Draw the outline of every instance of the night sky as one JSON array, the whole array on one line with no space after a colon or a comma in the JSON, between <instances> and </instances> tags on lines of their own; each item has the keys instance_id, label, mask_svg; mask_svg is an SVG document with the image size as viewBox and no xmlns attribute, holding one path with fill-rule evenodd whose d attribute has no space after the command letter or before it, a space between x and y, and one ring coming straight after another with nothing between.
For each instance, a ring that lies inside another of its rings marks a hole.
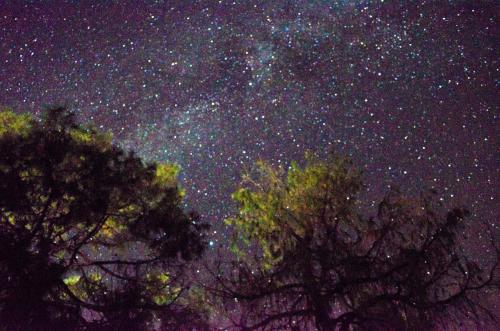
<instances>
[{"instance_id":1,"label":"night sky","mask_svg":"<svg viewBox=\"0 0 500 331\"><path fill-rule=\"evenodd\" d=\"M412 193L431 187L436 188L445 204L465 204L479 217L498 228L500 215L497 191L500 183L498 90L500 83L497 47L500 43L498 21L499 8L496 1L369 1L254 1L246 0L224 1L152 1L0 0L0 105L37 114L47 105L64 104L76 112L80 121L93 123L104 130L111 130L117 143L149 160L172 161L183 166L182 184L187 190L189 207L198 210L212 225L211 243L225 242L225 230L221 220L234 210L229 198L243 171L260 158L285 167L292 159L301 160L306 149L324 156L330 149L352 157L364 171L368 200L378 201L392 184Z\"/></svg>"}]
</instances>

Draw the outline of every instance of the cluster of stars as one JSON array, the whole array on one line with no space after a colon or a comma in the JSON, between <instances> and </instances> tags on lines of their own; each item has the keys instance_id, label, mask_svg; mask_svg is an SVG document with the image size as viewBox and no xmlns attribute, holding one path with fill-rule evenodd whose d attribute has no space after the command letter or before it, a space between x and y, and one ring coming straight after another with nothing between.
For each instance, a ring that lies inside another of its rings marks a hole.
<instances>
[{"instance_id":1,"label":"cluster of stars","mask_svg":"<svg viewBox=\"0 0 500 331\"><path fill-rule=\"evenodd\" d=\"M229 198L243 171L260 158L284 167L293 159L300 161L308 148L323 156L330 150L351 156L364 171L369 199L375 203L391 184L416 192L426 188L437 188L443 202L469 205L477 217L484 218L497 229L499 212L496 196L499 174L497 119L498 62L496 54L497 10L494 4L460 1L437 2L355 1L119 1L79 2L63 0L52 2L19 1L0 7L0 105L37 113L46 105L65 104L75 111L81 120L113 132L116 142L150 160L178 162L183 168L182 182L187 191L188 206L197 210L214 225L210 246L226 241L222 220L235 209Z\"/></svg>"}]
</instances>

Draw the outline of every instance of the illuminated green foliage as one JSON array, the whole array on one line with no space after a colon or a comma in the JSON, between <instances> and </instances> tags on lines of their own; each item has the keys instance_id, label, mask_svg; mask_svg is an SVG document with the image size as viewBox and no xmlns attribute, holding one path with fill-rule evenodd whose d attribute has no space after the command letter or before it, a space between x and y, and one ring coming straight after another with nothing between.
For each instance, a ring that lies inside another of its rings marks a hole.
<instances>
[{"instance_id":1,"label":"illuminated green foliage","mask_svg":"<svg viewBox=\"0 0 500 331\"><path fill-rule=\"evenodd\" d=\"M321 219L322 214L328 211L324 208L335 208L347 215L351 216L355 197L361 185L360 175L347 160L339 158L332 158L325 162L319 161L311 155L306 155L307 162L303 169L293 161L286 173L283 169L275 169L262 161L257 162L254 171L244 175L241 187L231 196L239 205L239 215L226 220L226 224L233 226L236 232L234 240L230 249L241 257L244 251L240 243L247 245L254 241L258 243L263 255L262 263L267 270L280 261L286 253L295 249L297 239L313 233L315 226ZM346 221L355 222L355 217L345 217Z\"/></svg>"},{"instance_id":2,"label":"illuminated green foliage","mask_svg":"<svg viewBox=\"0 0 500 331\"><path fill-rule=\"evenodd\" d=\"M175 286L171 281L171 275L167 272L158 271L146 274L147 284L145 290L149 295L154 303L158 305L165 305L170 303L176 300L181 290L181 287Z\"/></svg>"},{"instance_id":3,"label":"illuminated green foliage","mask_svg":"<svg viewBox=\"0 0 500 331\"><path fill-rule=\"evenodd\" d=\"M77 284L80 281L81 277L80 275L74 274L76 275L72 275L65 278L63 280L64 283L69 286L73 286Z\"/></svg>"},{"instance_id":4,"label":"illuminated green foliage","mask_svg":"<svg viewBox=\"0 0 500 331\"><path fill-rule=\"evenodd\" d=\"M118 221L116 218L110 217L108 217L98 234L95 236L103 236L108 238L112 238L117 235L127 230L127 225L123 222Z\"/></svg>"},{"instance_id":5,"label":"illuminated green foliage","mask_svg":"<svg viewBox=\"0 0 500 331\"><path fill-rule=\"evenodd\" d=\"M177 177L180 171L180 167L175 164L163 163L161 164L157 164L156 168L156 172L155 181L158 185L167 186L173 186L177 184Z\"/></svg>"},{"instance_id":6,"label":"illuminated green foliage","mask_svg":"<svg viewBox=\"0 0 500 331\"><path fill-rule=\"evenodd\" d=\"M6 109L0 112L0 137L6 134L13 134L17 135L26 136L29 132L32 126L32 118L27 114L18 115L10 110Z\"/></svg>"},{"instance_id":7,"label":"illuminated green foliage","mask_svg":"<svg viewBox=\"0 0 500 331\"><path fill-rule=\"evenodd\" d=\"M102 150L108 149L112 147L112 139L113 137L111 132L101 132L97 130L93 127L85 127L80 127L72 128L68 131L71 137L75 143L86 145L89 145L100 148Z\"/></svg>"},{"instance_id":8,"label":"illuminated green foliage","mask_svg":"<svg viewBox=\"0 0 500 331\"><path fill-rule=\"evenodd\" d=\"M2 220L7 222L12 225L15 225L16 221L15 220L14 214L11 212L10 212L7 211L2 213Z\"/></svg>"},{"instance_id":9,"label":"illuminated green foliage","mask_svg":"<svg viewBox=\"0 0 500 331\"><path fill-rule=\"evenodd\" d=\"M72 129L74 130L70 130L70 134L71 138L75 140L76 142L88 144L92 143L94 139L94 135L90 132L85 130L76 130Z\"/></svg>"},{"instance_id":10,"label":"illuminated green foliage","mask_svg":"<svg viewBox=\"0 0 500 331\"><path fill-rule=\"evenodd\" d=\"M90 280L94 282L98 282L102 280L102 274L98 272L91 272L88 276Z\"/></svg>"}]
</instances>

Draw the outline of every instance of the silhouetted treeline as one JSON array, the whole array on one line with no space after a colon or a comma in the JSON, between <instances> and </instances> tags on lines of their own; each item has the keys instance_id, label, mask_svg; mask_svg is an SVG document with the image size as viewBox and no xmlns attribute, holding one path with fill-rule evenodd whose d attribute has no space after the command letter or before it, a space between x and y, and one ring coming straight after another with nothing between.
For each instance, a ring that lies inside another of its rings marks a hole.
<instances>
[{"instance_id":1,"label":"silhouetted treeline","mask_svg":"<svg viewBox=\"0 0 500 331\"><path fill-rule=\"evenodd\" d=\"M162 319L158 326L164 329L191 329L187 322L197 323L201 318L189 306L189 281L185 276L184 265L201 254L205 246L204 231L206 227L194 213L186 214L181 207L183 193L176 184L177 167L169 164L145 164L141 159L125 152L111 144L111 137L75 123L71 114L59 108L49 110L41 124L27 116L18 116L11 112L0 112L0 325L2 330L47 330L100 329L129 330L152 329L158 319Z\"/></svg>"},{"instance_id":2,"label":"silhouetted treeline","mask_svg":"<svg viewBox=\"0 0 500 331\"><path fill-rule=\"evenodd\" d=\"M286 172L259 161L252 171L243 175L243 181L233 196L240 209L226 221L234 236L229 248L219 254L205 252L207 226L195 212L186 212L182 206L183 191L177 183L178 167L172 164L148 163L112 144L111 137L91 127L77 124L72 114L61 108L48 110L41 121L9 111L0 112L0 330L205 330L222 328L236 330L422 330L471 327L495 329L497 317L481 298L484 291L498 291L499 246L490 230L484 261L480 264L470 258L465 244L470 225L469 210L457 207L446 211L432 191L413 198L394 189L382 199L374 216L368 217L361 212L358 194L363 187L361 175L349 160L333 156L323 161L308 155L304 168L293 163ZM205 264L201 279L192 278L193 265Z\"/></svg>"},{"instance_id":3,"label":"silhouetted treeline","mask_svg":"<svg viewBox=\"0 0 500 331\"><path fill-rule=\"evenodd\" d=\"M469 211L463 208L444 209L434 191L425 192L415 199L393 189L380 203L375 217L367 217L361 214L358 193L363 186L360 172L346 159L332 157L323 162L309 155L304 169L293 163L287 172L259 162L251 173L244 175L241 188L232 196L240 205L239 214L225 221L234 228L233 251L236 257L229 269L223 262L215 263L210 270L215 281L211 290L219 299L220 306L237 304L233 312L222 309L236 327L245 330L418 330L459 329L475 327L479 329L492 328L496 324L495 316L476 296L478 291L498 289L499 245L490 231L486 236L490 252L481 265L470 259L465 247L469 225ZM260 250L248 250L248 245L256 245Z\"/></svg>"}]
</instances>

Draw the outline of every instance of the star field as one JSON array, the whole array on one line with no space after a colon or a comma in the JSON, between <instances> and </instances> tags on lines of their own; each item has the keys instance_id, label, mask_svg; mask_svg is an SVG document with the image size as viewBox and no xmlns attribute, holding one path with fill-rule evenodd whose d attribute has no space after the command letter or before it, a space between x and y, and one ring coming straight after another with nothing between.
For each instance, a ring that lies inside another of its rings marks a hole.
<instances>
[{"instance_id":1,"label":"star field","mask_svg":"<svg viewBox=\"0 0 500 331\"><path fill-rule=\"evenodd\" d=\"M377 201L391 184L416 192L427 187L437 188L445 204L465 204L479 217L498 228L500 212L496 190L499 186L498 129L498 89L500 82L498 62L498 8L493 1L418 1L412 4L398 1L184 1L19 1L3 1L0 7L0 105L38 114L45 105L65 104L75 111L81 120L113 132L116 142L150 160L178 162L183 168L182 182L187 191L188 205L213 224L212 243L224 240L223 218L233 210L229 198L243 170L260 158L285 168L291 159L300 160L308 148L323 156L331 149L350 156L363 168L369 198Z\"/></svg>"}]
</instances>

